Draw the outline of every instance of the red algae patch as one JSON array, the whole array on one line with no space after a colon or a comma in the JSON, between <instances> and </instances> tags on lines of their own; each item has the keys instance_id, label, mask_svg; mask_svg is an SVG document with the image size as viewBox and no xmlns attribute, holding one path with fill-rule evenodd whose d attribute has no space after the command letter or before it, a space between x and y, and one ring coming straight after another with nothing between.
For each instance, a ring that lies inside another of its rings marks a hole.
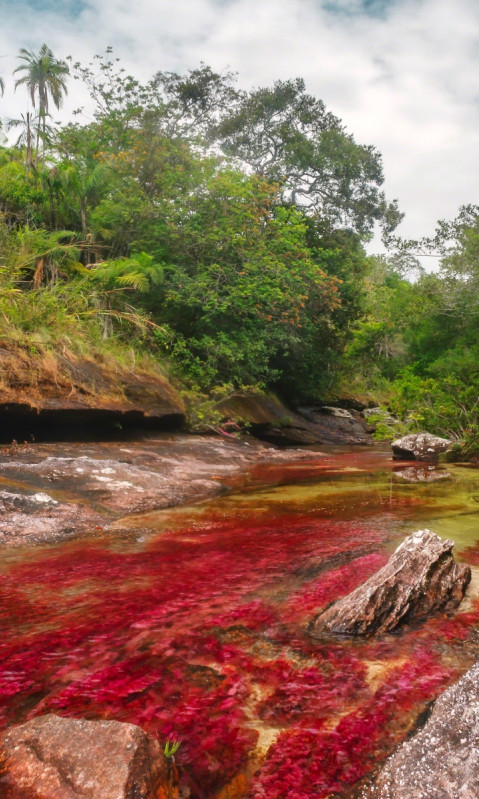
<instances>
[{"instance_id":1,"label":"red algae patch","mask_svg":"<svg viewBox=\"0 0 479 799\"><path fill-rule=\"evenodd\" d=\"M284 617L292 620L308 616L314 611L319 611L332 602L332 597L338 599L348 594L361 584L384 565L388 560L387 556L376 553L354 559L351 563L343 565L337 569L332 569L314 580L303 585L300 590L292 594L286 603L283 613Z\"/></svg>"},{"instance_id":2,"label":"red algae patch","mask_svg":"<svg viewBox=\"0 0 479 799\"><path fill-rule=\"evenodd\" d=\"M310 722L307 727L296 727L282 733L277 742L272 746L264 765L255 779L250 794L251 799L308 799L312 797L325 797L334 792L344 791L367 773L376 761L385 757L397 741L401 740L400 732L393 733L387 728L398 713L410 714L415 707L418 713L425 696L435 697L452 673L440 665L424 650L416 650L416 663L393 670L379 689L362 707L343 717L334 729L323 729L321 724Z\"/></svg>"},{"instance_id":3,"label":"red algae patch","mask_svg":"<svg viewBox=\"0 0 479 799\"><path fill-rule=\"evenodd\" d=\"M314 614L352 590L386 563L385 548L396 535L362 517L360 522L325 518L310 510L293 513L276 508L272 513L233 515L207 509L188 525L168 530L142 546L125 543L117 550L92 542L39 552L26 563L7 566L0 575L0 726L5 727L50 712L69 717L125 721L137 724L164 744L169 737L182 740L176 757L183 793L194 799L234 796L255 799L315 799L347 791L408 734L418 715L469 663L474 629L479 622L479 609L474 605L465 613L431 619L424 624L375 641L311 639L307 625Z\"/></svg>"}]
</instances>

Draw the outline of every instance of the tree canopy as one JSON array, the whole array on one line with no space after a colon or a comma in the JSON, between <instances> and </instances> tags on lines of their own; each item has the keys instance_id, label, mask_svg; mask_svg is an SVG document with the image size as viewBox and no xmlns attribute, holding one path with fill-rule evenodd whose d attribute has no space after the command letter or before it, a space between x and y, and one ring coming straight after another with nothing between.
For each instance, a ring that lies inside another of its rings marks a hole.
<instances>
[{"instance_id":1,"label":"tree canopy","mask_svg":"<svg viewBox=\"0 0 479 799\"><path fill-rule=\"evenodd\" d=\"M110 51L85 66L71 59L61 60L44 44L39 51L21 50L15 87L26 86L31 104L6 125L16 138L0 149L0 319L9 317L28 336L36 324L48 338L53 327L68 329L68 339L92 335L149 353L195 390L208 392L225 383L234 390L246 386L274 388L291 399L313 399L340 392L386 401L410 427L425 425L438 432L479 439L478 303L479 209L466 205L455 220L439 223L435 237L410 243L393 237L401 213L384 195L381 156L373 145L361 145L320 99L308 94L301 78L244 91L231 72L218 73L203 64L187 73L157 72L145 84L126 72ZM60 107L71 80L83 80L90 94L90 121L55 124L51 110ZM368 257L363 245L378 224L391 245L386 257ZM433 275L420 270L412 279L407 270L425 252L437 254L441 268Z\"/></svg>"}]
</instances>

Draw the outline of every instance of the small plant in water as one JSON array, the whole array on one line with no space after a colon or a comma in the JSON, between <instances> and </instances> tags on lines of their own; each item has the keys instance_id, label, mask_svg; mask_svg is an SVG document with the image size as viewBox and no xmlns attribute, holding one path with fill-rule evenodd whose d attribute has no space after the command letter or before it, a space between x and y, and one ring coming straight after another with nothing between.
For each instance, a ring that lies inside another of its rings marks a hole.
<instances>
[{"instance_id":1,"label":"small plant in water","mask_svg":"<svg viewBox=\"0 0 479 799\"><path fill-rule=\"evenodd\" d=\"M174 756L178 750L181 745L181 739L168 738L165 744L164 749L164 754L167 759L174 759Z\"/></svg>"}]
</instances>

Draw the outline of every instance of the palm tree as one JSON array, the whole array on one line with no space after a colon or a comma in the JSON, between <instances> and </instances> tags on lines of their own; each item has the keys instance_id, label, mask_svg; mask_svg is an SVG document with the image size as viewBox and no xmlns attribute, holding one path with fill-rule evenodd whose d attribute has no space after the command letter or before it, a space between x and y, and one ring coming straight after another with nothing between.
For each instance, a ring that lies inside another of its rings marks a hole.
<instances>
[{"instance_id":1,"label":"palm tree","mask_svg":"<svg viewBox=\"0 0 479 799\"><path fill-rule=\"evenodd\" d=\"M92 166L79 158L76 163L69 160L60 165L58 172L60 181L64 189L65 198L76 201L80 217L83 236L87 236L87 213L89 202L96 194L101 193L109 175L109 169L104 163L98 163Z\"/></svg>"},{"instance_id":2,"label":"palm tree","mask_svg":"<svg viewBox=\"0 0 479 799\"><path fill-rule=\"evenodd\" d=\"M34 166L33 145L33 125L37 118L32 116L31 112L26 112L26 114L21 114L20 118L7 120L7 129L10 130L13 128L21 128L21 131L15 142L15 147L25 147L26 155L26 162L27 172Z\"/></svg>"},{"instance_id":3,"label":"palm tree","mask_svg":"<svg viewBox=\"0 0 479 799\"><path fill-rule=\"evenodd\" d=\"M46 117L48 113L50 96L57 109L61 107L63 100L63 95L67 93L67 78L70 71L67 63L56 59L48 46L43 44L38 53L22 48L19 53L19 59L24 62L14 70L14 73L25 73L15 81L15 91L19 85L26 85L29 89L33 107L38 103L37 152L40 135L40 130L46 131Z\"/></svg>"}]
</instances>

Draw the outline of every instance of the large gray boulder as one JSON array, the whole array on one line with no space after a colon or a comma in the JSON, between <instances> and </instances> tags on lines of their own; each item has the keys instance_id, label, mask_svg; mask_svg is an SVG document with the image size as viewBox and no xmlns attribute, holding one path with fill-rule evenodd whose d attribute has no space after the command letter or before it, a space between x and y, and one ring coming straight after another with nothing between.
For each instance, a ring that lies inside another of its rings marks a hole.
<instances>
[{"instance_id":1,"label":"large gray boulder","mask_svg":"<svg viewBox=\"0 0 479 799\"><path fill-rule=\"evenodd\" d=\"M374 785L363 790L360 794L361 799L477 799L479 795L479 662L456 683L452 686L436 701L431 716L422 730L412 738L404 743L388 760L374 781Z\"/></svg>"},{"instance_id":2,"label":"large gray boulder","mask_svg":"<svg viewBox=\"0 0 479 799\"><path fill-rule=\"evenodd\" d=\"M157 799L176 796L176 792L168 793L168 765L159 743L135 725L111 721L89 721L46 715L7 730L0 740L0 796L4 799L99 799Z\"/></svg>"},{"instance_id":3,"label":"large gray boulder","mask_svg":"<svg viewBox=\"0 0 479 799\"><path fill-rule=\"evenodd\" d=\"M386 565L350 594L334 603L316 617L311 626L313 636L328 633L369 636L384 633L397 627L401 621L423 618L434 611L449 610L460 604L471 578L471 571L468 565L455 563L452 553L454 542L440 537L428 530L421 530L407 537L396 550Z\"/></svg>"},{"instance_id":4,"label":"large gray boulder","mask_svg":"<svg viewBox=\"0 0 479 799\"><path fill-rule=\"evenodd\" d=\"M448 451L452 449L453 443L451 440L439 437L426 432L424 433L410 434L403 437L392 442L391 446L393 451L393 459L398 460L409 460L432 461L437 460L440 454Z\"/></svg>"}]
</instances>

